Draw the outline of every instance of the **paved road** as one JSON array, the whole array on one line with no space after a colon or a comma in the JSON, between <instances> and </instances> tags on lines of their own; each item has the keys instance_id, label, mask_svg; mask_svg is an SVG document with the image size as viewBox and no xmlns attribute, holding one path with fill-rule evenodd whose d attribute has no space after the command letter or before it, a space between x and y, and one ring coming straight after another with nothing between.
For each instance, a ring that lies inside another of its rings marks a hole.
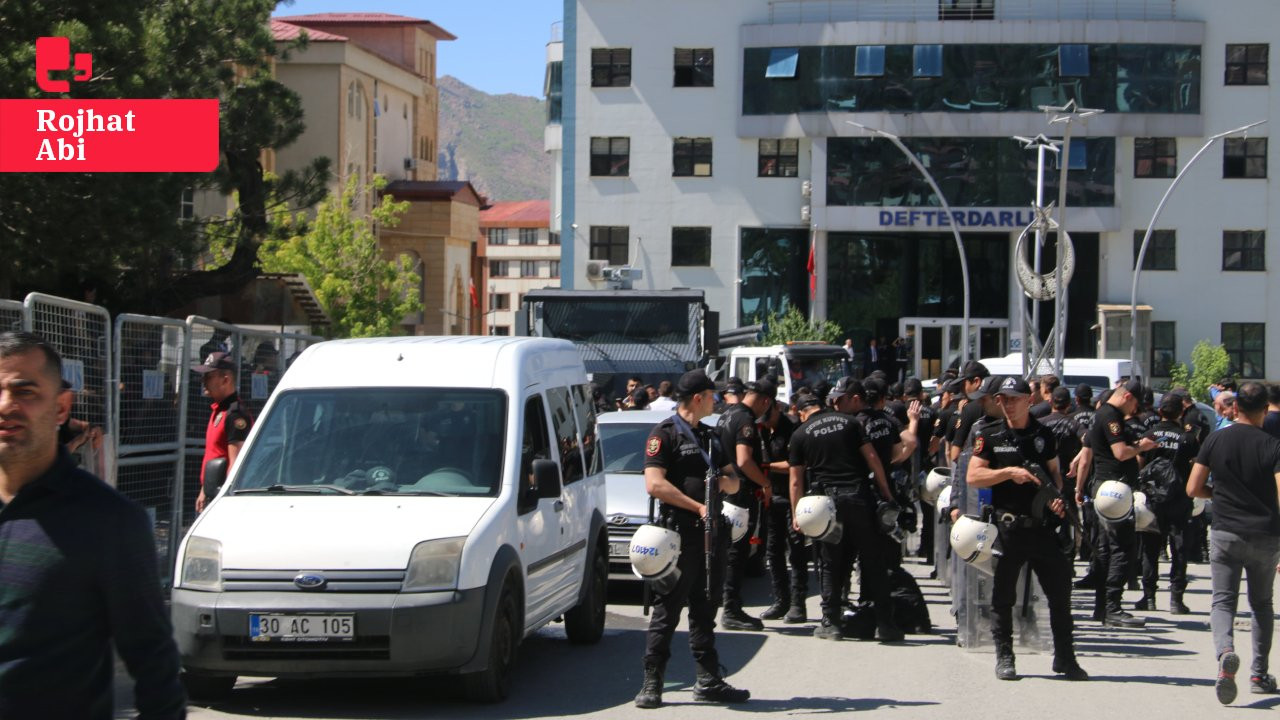
<instances>
[{"instance_id":1,"label":"paved road","mask_svg":"<svg viewBox=\"0 0 1280 720\"><path fill-rule=\"evenodd\" d=\"M1208 565L1193 564L1187 602L1193 614L1174 618L1166 613L1168 594L1163 592L1145 630L1108 629L1088 620L1093 595L1078 590L1074 599L1079 656L1094 680L1079 685L1055 678L1050 671L1051 655L1019 654L1018 668L1024 679L1013 683L997 681L993 676L994 657L988 652L967 652L954 646L954 622L948 613L945 589L933 581L921 580L937 630L933 636L911 636L900 645L847 641L833 644L810 638L811 627L773 624L762 633L720 633L718 643L732 683L752 690L752 702L734 709L694 704L689 689L694 673L681 631L667 676L668 717L721 717L733 712L793 715L867 715L905 718L1002 717L996 706L1005 703L1037 718L1080 718L1084 709L1089 720L1213 716L1242 718L1242 710L1280 707L1280 696L1251 696L1242 677L1242 693L1232 711L1220 707L1211 684L1215 669L1207 620L1209 601ZM242 680L228 701L191 707L192 718L541 718L576 717L612 718L654 717L654 712L637 710L630 704L641 679L640 657L646 624L635 592L613 592L605 637L597 647L570 647L558 625L545 629L523 643L511 700L496 706L471 705L457 698L449 681L305 681ZM753 615L766 604L764 579L750 585ZM1239 647L1249 648L1247 627L1237 630ZM811 616L818 612L816 596L807 604ZM911 571L921 577L927 570L912 564Z\"/></svg>"}]
</instances>

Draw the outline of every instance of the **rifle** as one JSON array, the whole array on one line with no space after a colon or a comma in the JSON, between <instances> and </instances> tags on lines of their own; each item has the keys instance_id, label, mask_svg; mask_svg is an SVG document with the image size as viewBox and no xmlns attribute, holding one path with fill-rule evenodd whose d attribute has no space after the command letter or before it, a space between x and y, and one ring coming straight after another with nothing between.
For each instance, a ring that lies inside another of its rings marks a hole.
<instances>
[{"instance_id":1,"label":"rifle","mask_svg":"<svg viewBox=\"0 0 1280 720\"><path fill-rule=\"evenodd\" d=\"M713 578L716 546L718 542L718 536L720 508L719 470L709 466L705 479L705 500L706 516L703 520L704 526L705 582L708 602L715 602L715 584Z\"/></svg>"}]
</instances>

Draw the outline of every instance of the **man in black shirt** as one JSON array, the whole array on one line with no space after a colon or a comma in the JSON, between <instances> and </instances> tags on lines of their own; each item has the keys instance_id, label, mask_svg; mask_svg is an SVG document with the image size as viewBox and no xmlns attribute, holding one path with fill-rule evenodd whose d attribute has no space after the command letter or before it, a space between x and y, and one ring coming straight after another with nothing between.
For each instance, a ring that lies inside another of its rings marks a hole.
<instances>
[{"instance_id":1,"label":"man in black shirt","mask_svg":"<svg viewBox=\"0 0 1280 720\"><path fill-rule=\"evenodd\" d=\"M894 623L887 579L888 570L882 553L866 551L878 545L880 533L874 516L877 499L892 500L885 470L857 419L848 413L854 393L863 393L861 383L846 376L830 392L834 410L823 410L819 398L807 393L797 394L795 401L803 422L793 435L790 446L790 495L793 507L808 493L826 494L834 500L838 520L844 528L839 543L821 542L818 551L824 566L820 577L823 617L814 637L833 640L842 640L841 622L845 584L850 576L856 553L861 552L862 593L873 600L881 641L901 640L903 635ZM874 486L868 477L874 474Z\"/></svg>"},{"instance_id":2,"label":"man in black shirt","mask_svg":"<svg viewBox=\"0 0 1280 720\"><path fill-rule=\"evenodd\" d=\"M1070 559L1054 535L1054 527L1065 520L1066 508L1062 497L1055 435L1029 415L1030 387L1017 376L1005 378L995 396L1007 420L985 424L974 432L973 452L966 475L969 487L992 488L992 500L999 537L992 592L992 632L997 654L996 676L1003 680L1017 680L1012 645L1012 608L1016 600L1017 582L1023 566L1029 563L1044 591L1049 607L1054 646L1053 671L1076 681L1089 679L1076 660L1073 645L1073 627L1070 609ZM1056 491L1051 493L1041 486L1046 478L1052 482Z\"/></svg>"},{"instance_id":3,"label":"man in black shirt","mask_svg":"<svg viewBox=\"0 0 1280 720\"><path fill-rule=\"evenodd\" d=\"M1124 417L1136 412L1142 387L1138 380L1130 380L1114 390L1097 411L1088 438L1093 460L1092 477L1094 492L1103 481L1118 480L1136 490L1138 470L1138 454L1156 447L1155 441L1144 437L1134 445ZM1135 521L1130 517L1125 520L1104 523L1099 529L1096 550L1101 566L1106 571L1106 581L1095 593L1094 618L1103 620L1108 625L1122 627L1140 627L1146 623L1123 610L1122 598L1136 547Z\"/></svg>"},{"instance_id":4,"label":"man in black shirt","mask_svg":"<svg viewBox=\"0 0 1280 720\"><path fill-rule=\"evenodd\" d=\"M1042 419L1053 411L1052 393L1060 386L1060 380L1056 375L1048 374L1040 377L1039 382L1039 395L1035 398L1036 402L1030 407L1030 413L1033 418Z\"/></svg>"},{"instance_id":5,"label":"man in black shirt","mask_svg":"<svg viewBox=\"0 0 1280 720\"><path fill-rule=\"evenodd\" d=\"M696 667L695 699L716 702L744 702L750 693L730 686L722 678L714 635L717 594L708 594L706 572L707 561L703 553L707 472L720 470L719 489L728 495L737 492L740 484L730 461L713 438L713 432L699 422L714 406L714 384L701 369L685 373L676 384L677 410L673 416L655 426L646 442L644 473L647 493L658 500L664 524L680 534L682 551L678 560L679 580L669 593L655 593L653 610L646 638L643 685L635 700L636 707L655 708L662 704L663 679L670 654L670 644L685 605L689 610L689 641ZM722 532L721 545L715 555L715 571L723 573L727 534Z\"/></svg>"},{"instance_id":6,"label":"man in black shirt","mask_svg":"<svg viewBox=\"0 0 1280 720\"><path fill-rule=\"evenodd\" d=\"M792 507L789 495L789 442L797 426L777 402L766 414L762 436L766 465L770 480L771 501L764 511L768 529L766 546L769 572L772 580L773 604L760 615L763 620L783 618L785 623L796 624L807 622L806 600L808 592L808 563L809 551L803 535L794 530Z\"/></svg>"},{"instance_id":7,"label":"man in black shirt","mask_svg":"<svg viewBox=\"0 0 1280 720\"><path fill-rule=\"evenodd\" d=\"M937 412L917 377L905 380L903 401L907 403L916 402L919 408L916 426L916 449L911 458L910 477L913 484L918 487L922 484L925 476L934 466L932 459L936 451L930 447L935 445L933 438L934 429L937 419ZM920 546L917 554L928 564L933 563L934 523L933 507L927 503L920 503Z\"/></svg>"},{"instance_id":8,"label":"man in black shirt","mask_svg":"<svg viewBox=\"0 0 1280 720\"><path fill-rule=\"evenodd\" d=\"M954 430L949 438L950 445L949 454L949 459L953 464L958 460L960 454L967 442L969 433L975 422L981 419L985 413L979 403L969 402L960 411L958 416L953 419ZM967 395L978 392L984 379L990 376L989 370L981 363L976 361L970 361L965 365L961 376L965 380L964 391Z\"/></svg>"},{"instance_id":9,"label":"man in black shirt","mask_svg":"<svg viewBox=\"0 0 1280 720\"><path fill-rule=\"evenodd\" d=\"M1213 593L1210 621L1219 668L1215 689L1220 703L1229 704L1236 696L1235 674L1241 662L1234 649L1233 629L1242 570L1246 574L1252 617L1253 656L1250 689L1256 693L1275 693L1277 680L1268 673L1274 621L1272 600L1275 574L1280 557L1280 505L1276 494L1280 479L1280 442L1266 434L1261 428L1267 405L1267 392L1259 382L1246 382L1237 394L1238 422L1208 436L1201 447L1187 484L1188 496L1214 499L1210 558ZM1212 472L1212 487L1206 482Z\"/></svg>"},{"instance_id":10,"label":"man in black shirt","mask_svg":"<svg viewBox=\"0 0 1280 720\"><path fill-rule=\"evenodd\" d=\"M1270 436L1280 439L1280 384L1272 384L1267 386L1268 396L1268 411L1264 418L1263 428Z\"/></svg>"},{"instance_id":11,"label":"man in black shirt","mask_svg":"<svg viewBox=\"0 0 1280 720\"><path fill-rule=\"evenodd\" d=\"M113 646L135 681L134 702L143 720L184 718L185 695L179 677L179 657L161 591L152 525L143 509L92 475L75 467L57 440L57 427L69 415L72 394L62 387L60 356L43 340L28 333L0 333L0 718L56 718L106 720L115 717L113 694Z\"/></svg>"},{"instance_id":12,"label":"man in black shirt","mask_svg":"<svg viewBox=\"0 0 1280 720\"><path fill-rule=\"evenodd\" d=\"M1170 614L1187 614L1189 610L1183 601L1186 584L1187 560L1184 547L1184 534L1191 515L1192 505L1186 494L1186 482L1198 448L1194 433L1186 431L1179 422L1184 407L1177 397L1166 395L1159 406L1160 421L1145 434L1159 445L1142 456L1144 467L1139 478L1146 478L1142 489L1147 493L1149 506L1156 516L1158 532L1138 532L1141 558L1144 597L1135 607L1142 610L1154 610L1158 578L1158 562L1161 549L1168 546L1170 562L1169 575L1171 593Z\"/></svg>"},{"instance_id":13,"label":"man in black shirt","mask_svg":"<svg viewBox=\"0 0 1280 720\"><path fill-rule=\"evenodd\" d=\"M746 534L737 542L731 544L728 554L721 625L727 630L741 630L756 631L764 629L761 621L746 614L742 607L741 588L750 554L752 531L759 517L756 495L758 489L770 494L770 480L761 466L763 462L763 447L756 425L757 419L765 414L776 398L776 388L771 380L765 379L746 383L742 402L727 406L716 423L722 448L731 453L734 470L739 479L740 490L727 500L733 504L751 510L751 516Z\"/></svg>"},{"instance_id":14,"label":"man in black shirt","mask_svg":"<svg viewBox=\"0 0 1280 720\"><path fill-rule=\"evenodd\" d=\"M1184 410L1181 420L1185 431L1195 433L1195 440L1202 445L1208 435L1213 429L1210 419L1205 417L1196 404L1187 390L1183 388L1176 388L1167 393L1182 401Z\"/></svg>"},{"instance_id":15,"label":"man in black shirt","mask_svg":"<svg viewBox=\"0 0 1280 720\"><path fill-rule=\"evenodd\" d=\"M946 465L948 447L954 428L955 421L964 392L964 381L952 378L943 385L933 432L933 439L930 444L931 449L938 448L932 452L939 455L932 461L939 465Z\"/></svg>"}]
</instances>

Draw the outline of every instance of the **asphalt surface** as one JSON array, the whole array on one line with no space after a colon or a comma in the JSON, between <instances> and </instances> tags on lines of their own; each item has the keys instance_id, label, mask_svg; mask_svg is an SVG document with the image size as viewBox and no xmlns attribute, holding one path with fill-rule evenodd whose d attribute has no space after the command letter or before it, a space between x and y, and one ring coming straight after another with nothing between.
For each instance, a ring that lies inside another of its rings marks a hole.
<instances>
[{"instance_id":1,"label":"asphalt surface","mask_svg":"<svg viewBox=\"0 0 1280 720\"><path fill-rule=\"evenodd\" d=\"M666 710L642 711L631 705L642 675L640 662L646 625L635 588L611 590L606 636L596 647L569 646L559 625L544 628L522 644L510 700L498 705L473 705L460 698L451 679L282 681L242 678L228 700L191 706L191 718L338 718L342 719L632 717L723 717L732 713L917 718L961 718L1027 714L1038 718L1105 718L1247 717L1246 711L1280 707L1280 695L1251 695L1248 688L1249 642L1246 601L1242 595L1236 642L1242 653L1241 694L1230 709L1216 701L1212 685L1216 672L1207 615L1210 594L1207 564L1192 564L1186 598L1191 615L1169 616L1167 590L1160 593L1157 612L1135 613L1149 618L1145 630L1107 629L1089 619L1092 591L1076 591L1073 599L1078 657L1093 680L1074 684L1052 675L1050 654L1018 653L1019 682L1004 682L994 678L992 653L958 648L946 589L925 577L929 569L909 562L929 602L935 633L910 636L900 644L850 641L824 642L811 637L812 627L768 623L760 633L718 632L717 644L731 684L751 690L751 702L731 707L700 704L692 699L693 668L682 623L666 678ZM757 578L749 583L748 610L755 615L767 604L767 580ZM120 717L131 717L127 677L118 677ZM806 605L811 618L819 613L816 595ZM1126 605L1141 594L1126 592Z\"/></svg>"}]
</instances>

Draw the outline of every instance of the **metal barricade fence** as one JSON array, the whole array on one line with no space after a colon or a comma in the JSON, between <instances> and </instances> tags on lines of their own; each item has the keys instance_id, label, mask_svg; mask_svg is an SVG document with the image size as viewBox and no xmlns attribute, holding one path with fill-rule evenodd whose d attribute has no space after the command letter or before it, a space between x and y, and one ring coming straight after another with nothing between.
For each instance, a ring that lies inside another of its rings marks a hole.
<instances>
[{"instance_id":1,"label":"metal barricade fence","mask_svg":"<svg viewBox=\"0 0 1280 720\"><path fill-rule=\"evenodd\" d=\"M124 494L142 505L151 515L163 583L170 584L175 552L182 536L183 471L187 392L190 381L186 322L175 319L123 314L115 320L114 376L117 382L115 415L118 429L116 486Z\"/></svg>"},{"instance_id":2,"label":"metal barricade fence","mask_svg":"<svg viewBox=\"0 0 1280 720\"><path fill-rule=\"evenodd\" d=\"M6 300L0 300L0 332L7 331L20 331L24 329L25 325L25 309L22 301Z\"/></svg>"},{"instance_id":3,"label":"metal barricade fence","mask_svg":"<svg viewBox=\"0 0 1280 720\"><path fill-rule=\"evenodd\" d=\"M111 316L104 308L86 303L33 292L24 299L24 328L42 337L56 349L62 357L63 375L75 395L71 416L102 429L102 440L82 445L79 454L81 465L99 477L110 482L114 475L115 422L112 416L114 387L110 377L111 339Z\"/></svg>"}]
</instances>

